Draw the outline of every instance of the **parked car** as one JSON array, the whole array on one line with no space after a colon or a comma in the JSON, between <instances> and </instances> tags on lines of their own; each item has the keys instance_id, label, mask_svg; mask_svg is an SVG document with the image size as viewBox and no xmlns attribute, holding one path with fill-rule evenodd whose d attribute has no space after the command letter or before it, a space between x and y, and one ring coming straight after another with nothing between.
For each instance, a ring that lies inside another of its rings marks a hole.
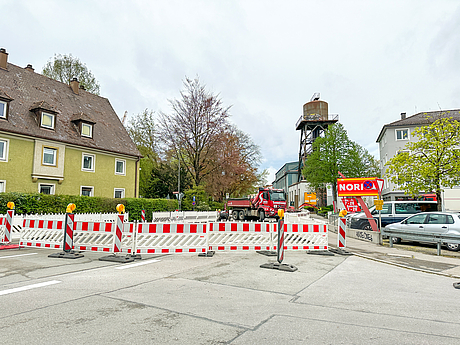
<instances>
[{"instance_id":1,"label":"parked car","mask_svg":"<svg viewBox=\"0 0 460 345\"><path fill-rule=\"evenodd\" d=\"M425 231L428 233L436 233L448 235L460 235L460 216L458 213L438 212L423 212L409 217L402 221L388 225L386 228L390 230L407 231ZM444 243L449 250L454 251L458 251L460 248L460 244L452 243ZM400 243L401 239L393 236L393 243Z\"/></svg>"},{"instance_id":2,"label":"parked car","mask_svg":"<svg viewBox=\"0 0 460 345\"><path fill-rule=\"evenodd\" d=\"M382 227L401 221L413 214L420 213L420 212L437 211L437 201L388 201L383 204L381 212L381 223ZM355 229L372 230L371 226L367 217L364 212L361 212L350 216L347 225L351 228ZM379 225L379 212L374 206L369 209L373 217Z\"/></svg>"}]
</instances>

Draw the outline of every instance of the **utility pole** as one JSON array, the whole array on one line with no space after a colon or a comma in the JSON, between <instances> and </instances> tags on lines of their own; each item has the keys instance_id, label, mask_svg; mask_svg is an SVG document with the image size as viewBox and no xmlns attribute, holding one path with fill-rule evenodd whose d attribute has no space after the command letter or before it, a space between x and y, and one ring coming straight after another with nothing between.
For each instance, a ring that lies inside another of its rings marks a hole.
<instances>
[{"instance_id":1,"label":"utility pole","mask_svg":"<svg viewBox=\"0 0 460 345\"><path fill-rule=\"evenodd\" d=\"M179 146L178 153L178 199L179 211L181 211L181 200L180 183L180 148Z\"/></svg>"}]
</instances>

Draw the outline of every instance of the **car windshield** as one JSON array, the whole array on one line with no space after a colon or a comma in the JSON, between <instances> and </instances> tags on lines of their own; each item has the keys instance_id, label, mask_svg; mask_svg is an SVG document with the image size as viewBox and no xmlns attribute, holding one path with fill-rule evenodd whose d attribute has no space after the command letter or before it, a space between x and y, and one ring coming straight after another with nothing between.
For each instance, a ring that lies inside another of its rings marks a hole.
<instances>
[{"instance_id":1,"label":"car windshield","mask_svg":"<svg viewBox=\"0 0 460 345\"><path fill-rule=\"evenodd\" d=\"M286 201L285 194L283 191L275 191L271 190L270 193L270 199L273 201Z\"/></svg>"}]
</instances>

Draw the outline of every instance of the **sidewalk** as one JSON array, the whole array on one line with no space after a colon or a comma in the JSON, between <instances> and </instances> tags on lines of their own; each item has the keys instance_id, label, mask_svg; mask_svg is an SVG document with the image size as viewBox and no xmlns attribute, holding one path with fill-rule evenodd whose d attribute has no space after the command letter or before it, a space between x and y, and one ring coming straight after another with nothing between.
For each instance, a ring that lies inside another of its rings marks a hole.
<instances>
[{"instance_id":1,"label":"sidewalk","mask_svg":"<svg viewBox=\"0 0 460 345\"><path fill-rule=\"evenodd\" d=\"M403 245L395 245L391 249L387 243L383 245L379 245L364 241L352 238L346 238L346 250L351 253L361 257L389 264L414 270L446 276L460 279L460 255L455 252L450 252L444 249L442 251L443 255L437 256L435 248L427 250L434 252L429 254L418 251L421 247L412 247ZM329 247L337 248L337 233L329 231L328 236ZM408 249L413 248L413 251Z\"/></svg>"}]
</instances>

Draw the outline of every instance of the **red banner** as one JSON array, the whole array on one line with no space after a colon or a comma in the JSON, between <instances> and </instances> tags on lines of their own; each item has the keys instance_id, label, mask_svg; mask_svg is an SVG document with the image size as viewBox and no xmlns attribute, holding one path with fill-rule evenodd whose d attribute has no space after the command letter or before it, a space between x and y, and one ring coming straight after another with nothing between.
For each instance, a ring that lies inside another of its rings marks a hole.
<instances>
[{"instance_id":1,"label":"red banner","mask_svg":"<svg viewBox=\"0 0 460 345\"><path fill-rule=\"evenodd\" d=\"M369 178L343 178L337 179L337 189L339 197L362 196L378 196L380 188L376 177L371 177Z\"/></svg>"},{"instance_id":2,"label":"red banner","mask_svg":"<svg viewBox=\"0 0 460 345\"><path fill-rule=\"evenodd\" d=\"M342 202L344 205L347 211L347 212L352 213L361 212L361 209L356 199L352 198L342 198Z\"/></svg>"}]
</instances>

